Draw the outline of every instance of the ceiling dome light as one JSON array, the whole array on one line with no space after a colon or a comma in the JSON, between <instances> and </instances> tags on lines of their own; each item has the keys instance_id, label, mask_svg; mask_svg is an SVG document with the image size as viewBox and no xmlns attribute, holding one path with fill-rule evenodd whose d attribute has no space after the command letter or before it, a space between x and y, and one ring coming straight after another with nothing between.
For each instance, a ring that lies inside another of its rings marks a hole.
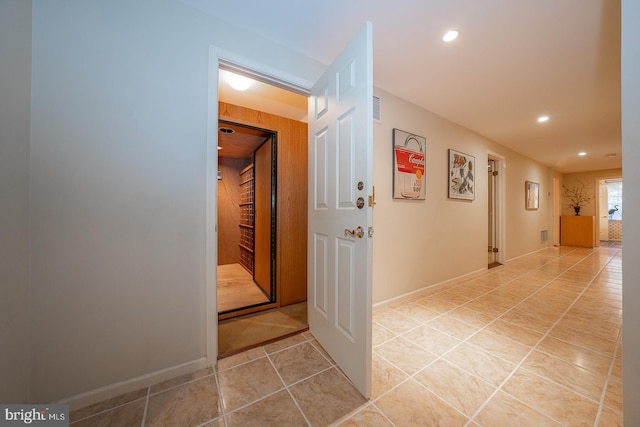
<instances>
[{"instance_id":1,"label":"ceiling dome light","mask_svg":"<svg viewBox=\"0 0 640 427\"><path fill-rule=\"evenodd\" d=\"M450 42L456 39L459 35L459 31L455 30L450 30L446 32L442 38L443 41L446 42Z\"/></svg>"},{"instance_id":2,"label":"ceiling dome light","mask_svg":"<svg viewBox=\"0 0 640 427\"><path fill-rule=\"evenodd\" d=\"M227 80L230 86L234 89L240 91L245 91L253 84L253 80L244 76L239 75L231 73L227 74Z\"/></svg>"},{"instance_id":3,"label":"ceiling dome light","mask_svg":"<svg viewBox=\"0 0 640 427\"><path fill-rule=\"evenodd\" d=\"M544 115L539 117L538 117L537 121L540 123L543 123L548 121L549 120L549 116Z\"/></svg>"},{"instance_id":4,"label":"ceiling dome light","mask_svg":"<svg viewBox=\"0 0 640 427\"><path fill-rule=\"evenodd\" d=\"M585 156L588 154L585 152L579 152L578 155L581 156Z\"/></svg>"}]
</instances>

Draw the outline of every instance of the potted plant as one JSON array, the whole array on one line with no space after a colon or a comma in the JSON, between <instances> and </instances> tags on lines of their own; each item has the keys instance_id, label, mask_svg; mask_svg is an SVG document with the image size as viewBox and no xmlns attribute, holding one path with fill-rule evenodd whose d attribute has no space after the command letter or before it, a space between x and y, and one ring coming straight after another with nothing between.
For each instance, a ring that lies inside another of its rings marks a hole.
<instances>
[{"instance_id":1,"label":"potted plant","mask_svg":"<svg viewBox=\"0 0 640 427\"><path fill-rule=\"evenodd\" d=\"M576 185L570 188L563 185L564 193L565 198L567 198L569 202L569 206L574 209L575 215L579 217L581 208L590 202L594 197L592 193L586 191L584 183L578 181L579 185Z\"/></svg>"}]
</instances>

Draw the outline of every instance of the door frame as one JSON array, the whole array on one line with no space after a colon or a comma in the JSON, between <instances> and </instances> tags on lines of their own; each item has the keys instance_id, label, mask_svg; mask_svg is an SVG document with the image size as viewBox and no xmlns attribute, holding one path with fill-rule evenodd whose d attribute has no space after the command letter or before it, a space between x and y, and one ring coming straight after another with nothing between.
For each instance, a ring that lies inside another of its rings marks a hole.
<instances>
[{"instance_id":1,"label":"door frame","mask_svg":"<svg viewBox=\"0 0 640 427\"><path fill-rule=\"evenodd\" d=\"M499 248L499 252L494 257L494 261L504 265L505 261L505 255L506 251L505 242L505 221L506 216L505 207L505 174L506 166L505 157L493 151L488 151L487 156L487 160L493 160L498 174L495 178L495 191L493 195L496 208L494 213L495 217L495 232L497 247ZM486 260L486 254L484 256Z\"/></svg>"},{"instance_id":2,"label":"door frame","mask_svg":"<svg viewBox=\"0 0 640 427\"><path fill-rule=\"evenodd\" d=\"M600 244L599 236L600 232L599 215L601 214L599 209L600 201L599 185L600 181L619 181L623 182L623 176L613 175L614 176L600 177L595 177L595 188L598 190L594 192L595 196L595 201L596 210L595 214L597 219L595 222L595 237L594 246L599 248Z\"/></svg>"},{"instance_id":3,"label":"door frame","mask_svg":"<svg viewBox=\"0 0 640 427\"><path fill-rule=\"evenodd\" d=\"M595 193L597 194L595 203L596 207L596 222L596 236L597 246L600 246L600 242L604 239L601 239L602 226L601 225L601 216L605 214L607 218L606 220L607 222L609 218L608 211L608 205L605 209L603 213L601 209L603 200L601 187L604 185L606 187L607 183L607 179L598 179L596 186L597 190ZM607 200L604 202L608 204L608 188L606 188L607 194ZM608 223L607 225L607 233L608 231Z\"/></svg>"},{"instance_id":4,"label":"door frame","mask_svg":"<svg viewBox=\"0 0 640 427\"><path fill-rule=\"evenodd\" d=\"M208 99L206 145L206 196L205 231L205 277L206 357L208 366L213 366L217 363L218 349L217 278L217 265L218 253L217 240L218 236L217 223L218 207L217 203L218 193L217 189L218 139L218 94L219 68L221 67L308 97L314 80L308 80L289 73L283 69L271 67L261 62L210 44L209 49L208 80Z\"/></svg>"},{"instance_id":5,"label":"door frame","mask_svg":"<svg viewBox=\"0 0 640 427\"><path fill-rule=\"evenodd\" d=\"M275 308L279 302L279 291L277 292L276 272L277 242L277 208L276 204L277 184L277 131L237 122L231 120L218 118L218 126L223 125L227 125L261 131L269 135L268 139L271 143L271 151L270 182L269 187L271 192L270 203L270 243L269 266L270 270L269 275L269 299L267 302L245 305L217 313L220 320L240 315L250 314L256 312L256 309ZM255 257L254 255L252 279L255 281ZM252 161L255 165L255 152ZM265 140L258 149L264 145L267 141ZM215 240L217 245L218 239ZM262 286L255 282L260 287Z\"/></svg>"}]
</instances>

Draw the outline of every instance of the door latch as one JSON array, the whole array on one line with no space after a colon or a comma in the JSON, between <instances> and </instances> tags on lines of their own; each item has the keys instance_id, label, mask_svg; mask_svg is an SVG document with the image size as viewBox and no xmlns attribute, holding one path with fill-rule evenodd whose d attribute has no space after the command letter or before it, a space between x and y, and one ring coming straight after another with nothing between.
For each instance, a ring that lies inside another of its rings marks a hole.
<instances>
[{"instance_id":1,"label":"door latch","mask_svg":"<svg viewBox=\"0 0 640 427\"><path fill-rule=\"evenodd\" d=\"M374 207L376 203L375 200L375 186L372 186L372 195L369 195L368 198L368 207Z\"/></svg>"}]
</instances>

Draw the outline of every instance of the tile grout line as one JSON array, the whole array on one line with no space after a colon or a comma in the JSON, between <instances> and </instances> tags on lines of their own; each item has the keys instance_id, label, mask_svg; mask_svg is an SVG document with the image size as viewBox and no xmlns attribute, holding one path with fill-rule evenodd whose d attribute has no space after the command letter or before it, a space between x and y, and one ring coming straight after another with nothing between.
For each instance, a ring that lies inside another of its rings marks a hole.
<instances>
[{"instance_id":1,"label":"tile grout line","mask_svg":"<svg viewBox=\"0 0 640 427\"><path fill-rule=\"evenodd\" d=\"M558 319L549 327L547 331L520 361L512 371L485 402L477 410L470 419L474 420L477 415L485 408L488 403L503 387L512 377L515 372L522 367L524 362L536 349L540 344L550 333L571 309L591 285L597 276L603 271L613 258L612 256L592 277L590 281ZM534 373L534 375L547 380L579 395L583 397L587 397L563 385L540 376ZM503 391L503 392L528 407L540 413L542 412L539 411L517 398ZM579 263L593 254L592 251L590 254L584 257L579 261L574 264L574 266ZM564 426L564 424L553 418L543 413L546 416ZM532 296L548 286L547 284L530 296ZM565 270L562 274L566 273L572 267ZM588 399L592 401L594 399Z\"/></svg>"},{"instance_id":2,"label":"tile grout line","mask_svg":"<svg viewBox=\"0 0 640 427\"><path fill-rule=\"evenodd\" d=\"M218 403L220 410L224 426L227 427L228 425L227 417L222 395L222 390L219 379L218 372L216 368L217 364L213 369L214 378L218 393Z\"/></svg>"},{"instance_id":3,"label":"tile grout line","mask_svg":"<svg viewBox=\"0 0 640 427\"><path fill-rule=\"evenodd\" d=\"M487 324L474 333L469 336L438 357L433 361L423 368L419 370L416 374L409 375L403 370L398 367L393 363L383 356L378 353L378 357L380 357L386 361L392 366L398 369L407 376L407 378L394 387L389 390L377 398L376 401L393 390L401 385L411 378L415 379L415 377L418 373L434 363L439 360L445 360L444 357L447 354L452 351L464 342L466 342L471 338L481 331L487 328L488 326L504 316L507 313L523 302L549 286L552 282L568 272L593 255L593 251L588 254L584 256L579 259L574 261L569 265L565 267L562 267L562 271L553 277L548 279L545 284L525 298L524 298L519 302ZM531 349L522 359L519 364L516 364L516 368L514 370L496 390L487 400L476 413L475 412L471 418L469 418L469 423L473 422L473 419L477 414L486 404L501 388L504 383L510 378L513 373L524 361L529 355L550 332L555 326L575 304L576 302L584 293L589 287L593 281L604 269L609 263L613 256L594 274L589 274L590 278L589 282L582 289L578 295L574 298L572 303L553 324L548 328L546 333L539 339L537 343L533 345ZM531 270L515 276L506 282L500 285L495 288L484 293L475 298L476 299L503 287L517 279L522 277L528 274L534 270ZM473 300L473 299L461 304L458 304L456 307L452 308L441 314L441 316L451 311L464 306ZM535 270L541 269L545 265L549 264L554 261L548 261L544 264L534 269ZM420 326L417 326L397 336L402 336L407 333L414 329L418 328ZM391 309L393 310L401 314L402 314L399 309L401 305ZM421 348L427 350L423 347L418 344L414 343L410 339L409 341L417 345ZM452 335L443 331L440 331L452 337ZM472 343L468 342L469 345L476 347ZM413 304L413 302L408 302L405 304ZM423 322L422 325L424 325L429 322ZM500 357L495 356L502 360L505 360ZM487 351L481 348L479 350ZM463 371L468 372L465 368ZM530 407L530 406L525 404L525 406ZM561 258L567 255L563 255ZM465 324L469 324L465 322ZM385 343L381 343L381 345ZM494 355L490 353L488 354ZM463 284L459 285L462 286Z\"/></svg>"},{"instance_id":4,"label":"tile grout line","mask_svg":"<svg viewBox=\"0 0 640 427\"><path fill-rule=\"evenodd\" d=\"M301 345L307 343L326 360L326 359L318 349L312 344L310 339L304 337L305 341L293 344L268 354L265 350L265 355L237 365L224 370L222 372L265 358L268 360L281 382L282 387L255 400L248 402L245 404L228 412L225 411L225 422L227 422L227 416L232 414L270 397L284 390L286 390L289 395L307 423L311 425L306 416L300 407L297 401L290 392L289 387L293 386L315 376L334 368L334 364L314 374L299 380L289 385L285 382L270 356Z\"/></svg>"},{"instance_id":5,"label":"tile grout line","mask_svg":"<svg viewBox=\"0 0 640 427\"><path fill-rule=\"evenodd\" d=\"M148 386L149 390L149 397L153 397L168 391L173 390L182 386L196 382L211 376L215 374L215 369L212 369L212 373L204 375L200 377L187 380L183 382L152 393L151 388L156 385L162 383L153 384Z\"/></svg>"},{"instance_id":6,"label":"tile grout line","mask_svg":"<svg viewBox=\"0 0 640 427\"><path fill-rule=\"evenodd\" d=\"M146 423L147 416L149 404L150 396L150 392L151 386L147 386L147 392L145 400L145 404L143 412L142 422L141 423L141 427L144 427Z\"/></svg>"},{"instance_id":7,"label":"tile grout line","mask_svg":"<svg viewBox=\"0 0 640 427\"><path fill-rule=\"evenodd\" d=\"M302 416L307 424L307 426L311 427L312 425L306 415L293 395L293 394L284 380L281 375L277 368L269 356L268 354L267 357L271 365L278 376L284 387L284 388L292 400ZM304 380L304 379L299 381L292 384L292 386Z\"/></svg>"},{"instance_id":8,"label":"tile grout line","mask_svg":"<svg viewBox=\"0 0 640 427\"><path fill-rule=\"evenodd\" d=\"M397 427L397 425L375 404L375 402L370 400L370 402L369 406L373 406L379 414L390 423L392 427Z\"/></svg>"},{"instance_id":9,"label":"tile grout line","mask_svg":"<svg viewBox=\"0 0 640 427\"><path fill-rule=\"evenodd\" d=\"M392 362L385 357L377 353L378 357L381 357L391 365L407 376L405 379L395 386L385 392L374 400L377 401L409 380L412 379L430 391L433 392L423 385L417 380L415 378L416 375L436 362L440 360L444 360L446 362L445 356L464 343L470 338L474 336L481 331L487 328L491 324L525 300L529 298L547 286L554 280L562 274L562 273L547 281L548 282L526 298L521 301L517 304L512 307L504 313L497 317L491 322L486 325L465 339L461 340L444 331L438 331L443 333L455 339L461 341L455 345L451 348L440 355L435 355L437 359L435 359L419 370L415 374L410 375L402 369ZM523 273L500 285L495 288L484 293L464 303L458 305L440 314L433 319L435 319L440 317L451 311L464 306L470 302L476 299L486 295L498 289L527 274L531 272L531 269L527 273ZM422 325L412 328L401 334L393 338L394 339L414 330L423 325L429 322L424 322ZM408 340L412 343L431 354L434 354L429 351L420 345L410 340ZM477 416L477 411L470 418L463 414L471 422L476 414ZM563 273L575 265L581 261L577 261L571 265L571 267L565 269ZM468 369L461 368L464 371L474 376L476 375L472 373L467 370ZM442 400L448 405L452 407L451 405L439 396L438 397ZM495 392L485 401L485 403L492 398ZM549 262L546 263L539 267L534 270L537 270L541 268ZM522 358L521 363L527 357L529 353ZM398 312L395 308L391 310ZM473 346L472 342L468 344ZM498 357L500 360L505 360L499 357ZM499 386L495 391L499 390ZM545 338L542 336L541 340ZM485 351L484 348L480 350ZM507 379L511 377L508 375ZM454 409L459 412L455 407ZM537 342L534 347L537 346ZM485 405L483 404L481 408ZM583 257L583 259L587 257ZM391 341L391 339L387 341Z\"/></svg>"},{"instance_id":10,"label":"tile grout line","mask_svg":"<svg viewBox=\"0 0 640 427\"><path fill-rule=\"evenodd\" d=\"M70 425L72 425L88 419L108 412L125 406L143 399L146 399L146 394L145 396L134 399L126 402L100 411L71 422ZM150 386L146 386L142 388L147 388ZM78 408L81 409L85 409L83 408ZM100 403L102 402L97 402Z\"/></svg>"},{"instance_id":11,"label":"tile grout line","mask_svg":"<svg viewBox=\"0 0 640 427\"><path fill-rule=\"evenodd\" d=\"M517 304L512 307L504 313L497 317L486 325L457 344L439 356L434 360L421 369L413 375L409 375L403 370L399 368L382 356L378 355L380 357L382 357L393 366L399 369L403 373L408 375L408 378L401 382L397 385L383 394L378 399L390 392L404 383L409 379L413 379L421 385L426 388L433 393L430 389L415 379L415 377L417 374L433 364L434 363L439 360L445 360L444 356L452 351L463 343L467 342L470 338L474 336L481 331L485 329L492 323L499 319L518 305L524 301L548 286L551 282L572 268L586 258L592 254L590 254L575 262L569 267L565 267L563 272L548 280L546 284L538 289L526 298L525 298ZM443 315L449 312L465 305L472 301L496 290L510 283L516 279L521 277L526 274L530 273L531 270L526 273L521 274L515 276L510 280L493 289L482 294L477 297L462 304L459 304L455 307L440 314ZM468 417L463 414L469 420L467 424L471 423L477 414L487 403L500 389L504 383L510 378L513 373L513 371L505 380L496 390L472 416ZM535 344L526 356L521 359L520 364L522 364L526 358L545 337L545 335ZM460 369L474 376L474 374L465 369L455 365ZM577 300L582 293L588 288L588 284L582 291L580 295L575 299ZM435 393L439 398L447 403L450 407L451 405ZM458 339L457 337L453 337L451 334L447 333L446 334L454 338ZM418 344L414 343L419 347L425 350L424 348ZM555 322L547 333L555 326ZM544 265L537 268L536 270L542 267L549 263L545 263ZM405 333L417 328L416 326ZM556 322L556 323L564 316L564 312L563 315ZM573 305L573 304L566 310L568 311ZM472 346L475 347L472 343L467 343ZM520 366L516 364L516 368L514 370ZM502 360L502 358L495 356ZM530 407L529 404L525 406ZM398 335L400 336L404 335L404 332L402 335ZM487 351L483 349L479 350ZM439 315L435 318L440 317ZM409 341L413 343L410 339ZM489 354L493 356L490 352Z\"/></svg>"},{"instance_id":12,"label":"tile grout line","mask_svg":"<svg viewBox=\"0 0 640 427\"><path fill-rule=\"evenodd\" d=\"M611 363L609 368L600 398L599 405L594 424L594 427L597 427L600 421L603 409L605 406L605 402L608 385L612 378L612 373L615 366L616 362L617 355L621 345L622 335L622 328L619 333Z\"/></svg>"}]
</instances>

